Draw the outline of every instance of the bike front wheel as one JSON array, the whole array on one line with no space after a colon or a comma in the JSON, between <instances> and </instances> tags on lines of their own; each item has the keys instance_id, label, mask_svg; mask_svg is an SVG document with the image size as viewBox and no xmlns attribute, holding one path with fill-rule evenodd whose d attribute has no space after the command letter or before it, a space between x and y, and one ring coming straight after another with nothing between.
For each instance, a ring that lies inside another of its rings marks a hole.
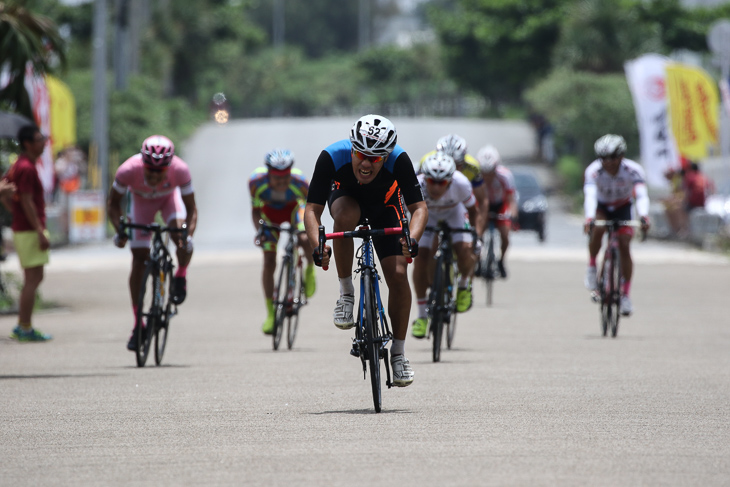
<instances>
[{"instance_id":1,"label":"bike front wheel","mask_svg":"<svg viewBox=\"0 0 730 487\"><path fill-rule=\"evenodd\" d=\"M369 363L372 394L374 407L376 412L380 412L382 399L381 394L380 351L381 345L378 315L377 300L372 280L373 278L369 272L365 272L363 276L364 296L364 322L365 340L367 359Z\"/></svg>"},{"instance_id":2,"label":"bike front wheel","mask_svg":"<svg viewBox=\"0 0 730 487\"><path fill-rule=\"evenodd\" d=\"M160 313L158 301L155 295L155 291L159 286L159 278L158 273L151 262L146 268L144 272L137 302L137 310L135 323L135 327L137 331L137 340L135 352L137 367L144 367L148 356L152 339L156 331L160 317Z\"/></svg>"},{"instance_id":3,"label":"bike front wheel","mask_svg":"<svg viewBox=\"0 0 730 487\"><path fill-rule=\"evenodd\" d=\"M272 336L273 342L273 349L278 350L282 336L284 327L284 321L286 317L286 309L288 293L290 266L290 262L285 259L281 264L278 278L276 282L274 300L275 312L274 327Z\"/></svg>"},{"instance_id":4,"label":"bike front wheel","mask_svg":"<svg viewBox=\"0 0 730 487\"><path fill-rule=\"evenodd\" d=\"M444 297L447 291L446 287L447 281L444 269L444 259L442 255L438 260L435 271L430 302L431 316L432 346L432 358L433 362L439 362L442 343L445 316Z\"/></svg>"},{"instance_id":5,"label":"bike front wheel","mask_svg":"<svg viewBox=\"0 0 730 487\"><path fill-rule=\"evenodd\" d=\"M172 273L170 268L162 264L161 267L166 269L160 272L160 286L161 304L163 307L160 322L155 334L155 361L156 365L160 365L165 351L169 330L170 319L172 315L171 293L172 289Z\"/></svg>"},{"instance_id":6,"label":"bike front wheel","mask_svg":"<svg viewBox=\"0 0 730 487\"><path fill-rule=\"evenodd\" d=\"M621 268L620 257L617 249L611 249L612 271L610 277L612 285L611 286L611 318L610 323L611 335L614 339L617 335L620 316L620 303L621 293L620 289L621 283Z\"/></svg>"},{"instance_id":7,"label":"bike front wheel","mask_svg":"<svg viewBox=\"0 0 730 487\"><path fill-rule=\"evenodd\" d=\"M484 266L486 283L486 302L487 306L492 306L493 302L493 287L496 274L495 270L496 262L494 251L494 244L491 238L489 242Z\"/></svg>"}]
</instances>

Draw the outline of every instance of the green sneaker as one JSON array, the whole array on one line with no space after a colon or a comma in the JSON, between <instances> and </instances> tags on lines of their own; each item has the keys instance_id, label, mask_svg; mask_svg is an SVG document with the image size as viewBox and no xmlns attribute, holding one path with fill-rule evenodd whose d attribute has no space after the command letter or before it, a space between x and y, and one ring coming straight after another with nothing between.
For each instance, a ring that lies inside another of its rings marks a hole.
<instances>
[{"instance_id":1,"label":"green sneaker","mask_svg":"<svg viewBox=\"0 0 730 487\"><path fill-rule=\"evenodd\" d=\"M308 299L313 296L316 290L316 281L315 270L314 265L310 265L306 267L303 280L305 289L305 295Z\"/></svg>"},{"instance_id":2,"label":"green sneaker","mask_svg":"<svg viewBox=\"0 0 730 487\"><path fill-rule=\"evenodd\" d=\"M11 332L10 338L18 340L20 342L39 342L51 340L52 336L41 332L38 330L32 328L29 330L24 330L18 326Z\"/></svg>"},{"instance_id":3,"label":"green sneaker","mask_svg":"<svg viewBox=\"0 0 730 487\"><path fill-rule=\"evenodd\" d=\"M412 322L412 336L416 338L424 338L426 335L428 327L428 318L418 318Z\"/></svg>"},{"instance_id":4,"label":"green sneaker","mask_svg":"<svg viewBox=\"0 0 730 487\"><path fill-rule=\"evenodd\" d=\"M457 304L456 308L457 312L461 313L465 312L471 308L472 304L472 298L471 285L467 289L457 289Z\"/></svg>"},{"instance_id":5,"label":"green sneaker","mask_svg":"<svg viewBox=\"0 0 730 487\"><path fill-rule=\"evenodd\" d=\"M267 298L266 301L267 317L264 322L262 328L263 333L269 335L273 334L275 317L275 310L273 300Z\"/></svg>"},{"instance_id":6,"label":"green sneaker","mask_svg":"<svg viewBox=\"0 0 730 487\"><path fill-rule=\"evenodd\" d=\"M269 335L273 334L274 328L274 322L275 318L274 315L269 315L265 320L262 327L262 330L264 334Z\"/></svg>"}]
</instances>

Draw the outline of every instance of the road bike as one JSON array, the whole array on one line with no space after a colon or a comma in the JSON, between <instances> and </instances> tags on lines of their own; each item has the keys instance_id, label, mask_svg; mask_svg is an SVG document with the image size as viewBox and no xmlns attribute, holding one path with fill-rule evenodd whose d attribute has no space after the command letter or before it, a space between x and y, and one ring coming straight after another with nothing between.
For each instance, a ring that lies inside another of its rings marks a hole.
<instances>
[{"instance_id":1,"label":"road bike","mask_svg":"<svg viewBox=\"0 0 730 487\"><path fill-rule=\"evenodd\" d=\"M144 367L147 360L153 337L155 343L154 350L156 366L161 364L166 345L169 329L170 319L177 314L177 306L171 301L174 261L171 253L168 248L169 234L180 233L184 242L187 238L187 225L183 224L181 228L172 228L155 223L144 225L125 222L122 218L120 222L119 233L121 237L127 237L126 233L127 229L146 231L152 234L150 256L146 264L137 301L137 307L135 323L137 342L135 351L137 366Z\"/></svg>"},{"instance_id":2,"label":"road bike","mask_svg":"<svg viewBox=\"0 0 730 487\"><path fill-rule=\"evenodd\" d=\"M278 350L286 321L288 350L292 348L296 337L299 321L299 309L307 303L305 291L302 259L297 242L298 235L303 232L291 225L273 225L260 220L260 226L257 238L259 242L267 229L288 234L285 250L282 255L280 264L278 277L275 283L273 302L275 310L274 328L272 337L274 350Z\"/></svg>"},{"instance_id":3,"label":"road bike","mask_svg":"<svg viewBox=\"0 0 730 487\"><path fill-rule=\"evenodd\" d=\"M323 256L325 240L348 238L359 238L363 241L356 253L358 266L354 273L360 273L360 295L355 333L350 354L361 359L365 379L367 375L367 364L370 363L370 377L374 408L376 412L381 412L381 381L380 360L384 360L386 373L386 384L388 388L392 387L389 356L387 345L393 338L386 316L381 298L379 285L380 279L375 263L374 255L373 238L388 235L404 235L408 249L412 248L407 218L401 220L402 227L396 227L380 229L371 229L366 218L363 224L354 231L326 233L324 226L319 226L319 253Z\"/></svg>"},{"instance_id":4,"label":"road bike","mask_svg":"<svg viewBox=\"0 0 730 487\"><path fill-rule=\"evenodd\" d=\"M438 248L433 257L437 260L428 300L427 309L430 321L429 332L429 338L433 336L432 349L432 356L433 362L439 362L442 345L444 326L446 326L447 348L451 349L456 327L456 288L454 284L458 275L458 269L450 236L454 233L474 233L473 229L451 229L446 222L440 221L436 227L426 227L426 231L436 232L438 239Z\"/></svg>"},{"instance_id":5,"label":"road bike","mask_svg":"<svg viewBox=\"0 0 730 487\"><path fill-rule=\"evenodd\" d=\"M486 305L490 307L493 303L493 286L496 279L501 277L496 256L495 249L497 235L496 220L505 218L495 213L490 212L488 216L488 226L484 238L484 242L475 274L476 275L485 279L486 287Z\"/></svg>"},{"instance_id":6,"label":"road bike","mask_svg":"<svg viewBox=\"0 0 730 487\"><path fill-rule=\"evenodd\" d=\"M591 223L591 229L597 226L606 227L608 244L606 247L597 280L597 288L592 293L592 299L600 304L600 318L602 335L607 336L609 329L612 337L616 338L621 314L621 285L623 280L618 238L620 226L640 227L640 223L633 220L596 220ZM645 232L642 232L642 240L645 240Z\"/></svg>"}]
</instances>

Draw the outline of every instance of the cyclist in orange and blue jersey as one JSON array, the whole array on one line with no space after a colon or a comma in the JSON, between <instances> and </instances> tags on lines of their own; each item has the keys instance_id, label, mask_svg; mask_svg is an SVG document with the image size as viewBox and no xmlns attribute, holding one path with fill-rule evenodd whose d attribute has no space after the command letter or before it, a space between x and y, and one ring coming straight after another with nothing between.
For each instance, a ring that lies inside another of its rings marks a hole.
<instances>
[{"instance_id":1,"label":"cyclist in orange and blue jersey","mask_svg":"<svg viewBox=\"0 0 730 487\"><path fill-rule=\"evenodd\" d=\"M267 317L263 324L262 331L266 334L272 334L274 326L275 310L273 305L274 279L279 232L265 229L262 236L258 238L258 233L261 227L260 220L273 225L280 225L285 222L304 232L303 214L305 202L308 194L309 184L301 171L292 167L294 163L294 155L288 149L274 149L265 155L265 167L259 167L252 174L249 181L252 211L252 219L257 231L256 245L261 247L264 253L264 262L262 272L262 282L266 301ZM299 233L298 243L304 250L303 254L307 261L304 277L305 296L310 297L315 293L316 285L312 254L312 248L305 233Z\"/></svg>"}]
</instances>

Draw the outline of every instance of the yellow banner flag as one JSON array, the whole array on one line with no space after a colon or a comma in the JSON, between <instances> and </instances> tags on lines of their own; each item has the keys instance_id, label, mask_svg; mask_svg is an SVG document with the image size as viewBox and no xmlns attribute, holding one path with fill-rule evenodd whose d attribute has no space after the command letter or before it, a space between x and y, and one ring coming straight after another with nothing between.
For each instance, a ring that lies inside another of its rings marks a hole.
<instances>
[{"instance_id":1,"label":"yellow banner flag","mask_svg":"<svg viewBox=\"0 0 730 487\"><path fill-rule=\"evenodd\" d=\"M666 66L667 83L672 129L681 155L695 162L708 156L708 147L717 143L718 138L719 97L716 83L705 71L700 68L674 63Z\"/></svg>"},{"instance_id":2,"label":"yellow banner flag","mask_svg":"<svg viewBox=\"0 0 730 487\"><path fill-rule=\"evenodd\" d=\"M46 81L50 102L51 132L52 148L54 159L59 151L63 149L76 144L76 110L74 97L68 87L62 82L56 78L51 76L47 76Z\"/></svg>"}]
</instances>

